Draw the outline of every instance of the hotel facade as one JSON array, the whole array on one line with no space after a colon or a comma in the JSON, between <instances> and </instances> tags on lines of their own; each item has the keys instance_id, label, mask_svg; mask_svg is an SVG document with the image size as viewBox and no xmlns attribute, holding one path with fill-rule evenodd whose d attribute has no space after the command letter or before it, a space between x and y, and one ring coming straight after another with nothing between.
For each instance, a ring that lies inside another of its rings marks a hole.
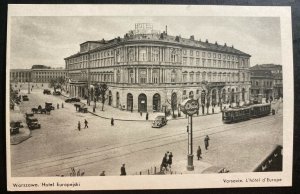
<instances>
[{"instance_id":1,"label":"hotel facade","mask_svg":"<svg viewBox=\"0 0 300 194\"><path fill-rule=\"evenodd\" d=\"M66 69L68 73L68 80L67 89L71 96L86 97L92 98L91 92L96 83L106 83L110 89L107 92L107 101L108 105L118 108L130 111L155 112L170 109L172 103L178 106L180 102L188 98L199 99L199 104L208 103L212 104L225 103L247 102L249 100L250 78L249 66L250 62L250 55L236 49L232 46L220 45L216 42L211 44L207 41L195 40L194 35L187 39L179 36L172 36L167 34L167 27L163 33L153 30L152 24L136 24L135 29L124 35L123 38L118 37L111 40L89 41L80 44L80 52L65 58Z\"/></svg>"}]
</instances>

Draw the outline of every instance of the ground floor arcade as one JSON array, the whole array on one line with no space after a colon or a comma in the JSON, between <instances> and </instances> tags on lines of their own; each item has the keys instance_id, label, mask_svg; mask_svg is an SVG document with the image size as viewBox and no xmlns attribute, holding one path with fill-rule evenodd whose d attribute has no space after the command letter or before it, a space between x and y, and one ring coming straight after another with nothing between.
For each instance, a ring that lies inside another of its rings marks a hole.
<instances>
[{"instance_id":1,"label":"ground floor arcade","mask_svg":"<svg viewBox=\"0 0 300 194\"><path fill-rule=\"evenodd\" d=\"M113 107L128 111L151 112L163 112L172 109L172 107L176 109L182 101L188 98L198 99L200 104L205 104L216 105L220 103L225 103L240 104L249 102L249 91L250 85L238 83L234 84L233 83L209 88L205 85L187 86L167 86L169 87L162 86L142 86L138 87L134 86L124 86L108 85L109 89L106 93L106 104ZM77 83L68 84L67 90L71 97L75 97L88 98L88 89L87 84Z\"/></svg>"}]
</instances>

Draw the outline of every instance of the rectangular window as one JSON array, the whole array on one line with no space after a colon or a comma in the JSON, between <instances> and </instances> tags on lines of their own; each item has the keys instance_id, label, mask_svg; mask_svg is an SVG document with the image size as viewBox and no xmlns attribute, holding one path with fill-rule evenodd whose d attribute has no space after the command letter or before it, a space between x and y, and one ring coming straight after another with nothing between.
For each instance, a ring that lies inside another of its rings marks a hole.
<instances>
[{"instance_id":1,"label":"rectangular window","mask_svg":"<svg viewBox=\"0 0 300 194\"><path fill-rule=\"evenodd\" d=\"M208 58L211 58L211 53L209 51L208 56Z\"/></svg>"},{"instance_id":2,"label":"rectangular window","mask_svg":"<svg viewBox=\"0 0 300 194\"><path fill-rule=\"evenodd\" d=\"M196 65L199 66L200 64L200 59L198 57L196 60Z\"/></svg>"},{"instance_id":3,"label":"rectangular window","mask_svg":"<svg viewBox=\"0 0 300 194\"><path fill-rule=\"evenodd\" d=\"M187 58L185 56L183 59L183 65L186 65L187 63Z\"/></svg>"},{"instance_id":4,"label":"rectangular window","mask_svg":"<svg viewBox=\"0 0 300 194\"><path fill-rule=\"evenodd\" d=\"M213 53L213 58L216 58L216 53Z\"/></svg>"},{"instance_id":5,"label":"rectangular window","mask_svg":"<svg viewBox=\"0 0 300 194\"><path fill-rule=\"evenodd\" d=\"M202 57L205 57L206 53L204 52L202 52Z\"/></svg>"},{"instance_id":6,"label":"rectangular window","mask_svg":"<svg viewBox=\"0 0 300 194\"><path fill-rule=\"evenodd\" d=\"M213 67L216 67L216 60L213 60Z\"/></svg>"},{"instance_id":7,"label":"rectangular window","mask_svg":"<svg viewBox=\"0 0 300 194\"><path fill-rule=\"evenodd\" d=\"M193 66L194 64L194 58L190 58L190 65Z\"/></svg>"},{"instance_id":8,"label":"rectangular window","mask_svg":"<svg viewBox=\"0 0 300 194\"><path fill-rule=\"evenodd\" d=\"M196 51L196 55L199 56L199 51Z\"/></svg>"},{"instance_id":9,"label":"rectangular window","mask_svg":"<svg viewBox=\"0 0 300 194\"><path fill-rule=\"evenodd\" d=\"M218 59L221 59L221 54L218 54Z\"/></svg>"},{"instance_id":10,"label":"rectangular window","mask_svg":"<svg viewBox=\"0 0 300 194\"><path fill-rule=\"evenodd\" d=\"M208 63L208 64L206 65L211 66L211 60L209 58Z\"/></svg>"},{"instance_id":11,"label":"rectangular window","mask_svg":"<svg viewBox=\"0 0 300 194\"><path fill-rule=\"evenodd\" d=\"M190 50L190 55L193 56L193 50Z\"/></svg>"},{"instance_id":12,"label":"rectangular window","mask_svg":"<svg viewBox=\"0 0 300 194\"><path fill-rule=\"evenodd\" d=\"M186 55L186 51L187 50L183 49L183 54Z\"/></svg>"}]
</instances>

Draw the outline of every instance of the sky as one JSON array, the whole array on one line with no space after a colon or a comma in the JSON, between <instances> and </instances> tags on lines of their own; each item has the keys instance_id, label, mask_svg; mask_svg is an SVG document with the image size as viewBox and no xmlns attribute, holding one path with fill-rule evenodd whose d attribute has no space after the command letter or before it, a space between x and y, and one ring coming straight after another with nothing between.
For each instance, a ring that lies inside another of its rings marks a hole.
<instances>
[{"instance_id":1,"label":"sky","mask_svg":"<svg viewBox=\"0 0 300 194\"><path fill-rule=\"evenodd\" d=\"M10 27L11 32L10 41L10 68L31 68L32 65L39 64L55 67L65 67L64 57L65 58L80 51L79 44L89 40L112 39L119 36L122 37L130 30L134 29L136 23L152 23L155 30L164 31L167 24L168 28L168 35L180 35L184 38L188 38L193 34L195 39L205 41L207 38L209 42L221 44L225 43L229 46L234 45L235 48L251 55L250 62L250 66L267 63L281 64L281 47L280 20L276 17L191 17L111 17L85 17L53 16L49 17L43 16L36 17L28 16L15 16L11 18Z\"/></svg>"}]
</instances>

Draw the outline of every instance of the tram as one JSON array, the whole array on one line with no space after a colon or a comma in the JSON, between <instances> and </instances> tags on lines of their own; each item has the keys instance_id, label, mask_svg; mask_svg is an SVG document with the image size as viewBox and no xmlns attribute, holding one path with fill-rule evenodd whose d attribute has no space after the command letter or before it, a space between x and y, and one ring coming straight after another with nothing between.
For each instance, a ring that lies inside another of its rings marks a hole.
<instances>
[{"instance_id":1,"label":"tram","mask_svg":"<svg viewBox=\"0 0 300 194\"><path fill-rule=\"evenodd\" d=\"M223 109L222 116L223 123L231 123L238 122L251 119L252 118L256 118L266 116L270 114L271 112L271 104L257 104L246 107L235 108L231 108L224 110Z\"/></svg>"}]
</instances>

